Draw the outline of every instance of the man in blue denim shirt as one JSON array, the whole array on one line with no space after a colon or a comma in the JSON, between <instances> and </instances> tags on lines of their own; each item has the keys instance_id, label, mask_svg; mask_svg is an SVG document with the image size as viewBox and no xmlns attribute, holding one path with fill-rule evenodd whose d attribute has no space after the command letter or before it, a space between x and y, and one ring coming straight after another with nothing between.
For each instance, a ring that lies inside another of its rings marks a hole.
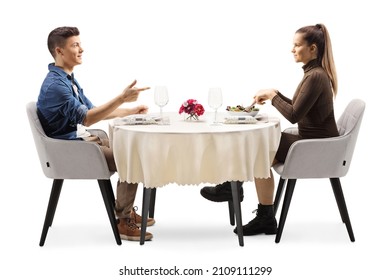
<instances>
[{"instance_id":1,"label":"man in blue denim shirt","mask_svg":"<svg viewBox=\"0 0 390 280\"><path fill-rule=\"evenodd\" d=\"M131 114L138 114L147 113L148 107L144 105L140 105L133 108L118 108L124 103L136 101L140 92L149 89L149 87L137 88L135 80L125 88L122 93L101 106L94 106L90 100L85 96L82 88L74 77L73 70L75 66L81 64L83 51L80 41L80 31L75 27L59 27L50 32L48 39L48 48L56 63L49 64L49 71L42 85L37 103L37 110L40 121L46 134L50 137L61 139L89 141L96 141L100 146L106 158L110 171L117 171L112 151L107 140L89 134L85 128L102 120L118 117L124 117ZM116 215L119 219L118 229L122 239L140 241L140 231L137 225L143 219L135 211L133 205L137 189L137 184L131 184L117 181ZM153 237L151 233L146 233L145 240L149 240ZM154 219L148 219L148 225L154 224Z\"/></svg>"},{"instance_id":2,"label":"man in blue denim shirt","mask_svg":"<svg viewBox=\"0 0 390 280\"><path fill-rule=\"evenodd\" d=\"M69 74L59 67L55 65L55 62L48 65L49 71L46 78L43 82L37 104L39 117L46 134L50 137L62 139L78 139L77 134L77 124L82 124L86 116L88 111L94 107L90 100L84 95L83 90L75 78L73 73Z\"/></svg>"}]
</instances>

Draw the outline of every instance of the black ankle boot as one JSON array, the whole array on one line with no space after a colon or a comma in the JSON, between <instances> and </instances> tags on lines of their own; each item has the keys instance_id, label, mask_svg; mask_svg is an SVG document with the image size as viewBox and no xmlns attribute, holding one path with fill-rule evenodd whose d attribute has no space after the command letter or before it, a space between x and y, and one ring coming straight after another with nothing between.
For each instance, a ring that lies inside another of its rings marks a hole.
<instances>
[{"instance_id":1,"label":"black ankle boot","mask_svg":"<svg viewBox=\"0 0 390 280\"><path fill-rule=\"evenodd\" d=\"M265 205L259 204L257 210L256 217L247 224L243 226L243 235L246 236L261 234L263 233L267 235L276 234L277 230L277 223L275 218L274 209L273 205ZM237 228L235 228L233 232L237 233Z\"/></svg>"},{"instance_id":2,"label":"black ankle boot","mask_svg":"<svg viewBox=\"0 0 390 280\"><path fill-rule=\"evenodd\" d=\"M223 183L218 185L214 187L203 187L200 192L203 197L211 201L218 202L232 201L233 200L230 182L225 182ZM239 198L242 203L244 197L243 192L243 182L237 182L238 187L240 196L239 197Z\"/></svg>"}]
</instances>

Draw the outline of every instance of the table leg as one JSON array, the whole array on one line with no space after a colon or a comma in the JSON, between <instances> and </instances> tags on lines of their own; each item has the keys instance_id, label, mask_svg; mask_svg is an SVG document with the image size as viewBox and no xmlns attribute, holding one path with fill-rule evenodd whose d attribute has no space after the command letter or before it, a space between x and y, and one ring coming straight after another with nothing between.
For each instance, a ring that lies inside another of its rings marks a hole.
<instances>
[{"instance_id":1,"label":"table leg","mask_svg":"<svg viewBox=\"0 0 390 280\"><path fill-rule=\"evenodd\" d=\"M148 188L144 187L143 192L142 212L142 216L141 231L140 245L143 245L145 241L145 237L147 224L147 219L149 214L149 210L150 200L151 196L152 188Z\"/></svg>"},{"instance_id":2,"label":"table leg","mask_svg":"<svg viewBox=\"0 0 390 280\"><path fill-rule=\"evenodd\" d=\"M150 205L149 208L149 216L150 218L154 218L155 207L156 193L157 188L153 188L151 191Z\"/></svg>"},{"instance_id":3,"label":"table leg","mask_svg":"<svg viewBox=\"0 0 390 280\"><path fill-rule=\"evenodd\" d=\"M239 190L238 185L236 181L232 181L231 184L233 200L234 212L236 217L237 231L239 241L239 245L244 247L243 234L242 222L241 207L239 197Z\"/></svg>"},{"instance_id":4,"label":"table leg","mask_svg":"<svg viewBox=\"0 0 390 280\"><path fill-rule=\"evenodd\" d=\"M229 215L230 223L233 227L235 224L234 213L234 209L233 202L234 201L230 200L228 202Z\"/></svg>"}]
</instances>

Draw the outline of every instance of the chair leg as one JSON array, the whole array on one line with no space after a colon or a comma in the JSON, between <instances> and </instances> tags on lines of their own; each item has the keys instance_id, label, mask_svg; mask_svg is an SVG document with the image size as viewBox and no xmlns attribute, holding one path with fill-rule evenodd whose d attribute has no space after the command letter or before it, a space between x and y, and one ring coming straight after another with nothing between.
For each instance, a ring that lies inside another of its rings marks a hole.
<instances>
[{"instance_id":1,"label":"chair leg","mask_svg":"<svg viewBox=\"0 0 390 280\"><path fill-rule=\"evenodd\" d=\"M232 180L231 185L233 200L234 211L236 218L237 228L237 232L240 246L244 246L243 236L242 217L241 213L241 209L240 198L239 200L240 193L238 185L238 182Z\"/></svg>"},{"instance_id":2,"label":"chair leg","mask_svg":"<svg viewBox=\"0 0 390 280\"><path fill-rule=\"evenodd\" d=\"M228 201L228 205L229 215L230 223L233 227L235 225L234 212L234 210L233 201L231 200Z\"/></svg>"},{"instance_id":3,"label":"chair leg","mask_svg":"<svg viewBox=\"0 0 390 280\"><path fill-rule=\"evenodd\" d=\"M340 198L337 192L337 185L340 185L341 188L341 185L339 180L337 183L337 179L339 178L330 178L330 182L332 186L332 188L336 201L339 211L341 218L343 223L345 223L345 214L342 209Z\"/></svg>"},{"instance_id":4,"label":"chair leg","mask_svg":"<svg viewBox=\"0 0 390 280\"><path fill-rule=\"evenodd\" d=\"M111 196L112 188L111 182L108 178L108 180L98 180L99 185L103 199L104 202L106 207L107 212L111 225L116 241L117 244L120 245L122 244L118 229L117 222L115 217L114 208L112 202L112 194Z\"/></svg>"},{"instance_id":5,"label":"chair leg","mask_svg":"<svg viewBox=\"0 0 390 280\"><path fill-rule=\"evenodd\" d=\"M276 216L276 214L280 203L281 197L282 195L286 184L286 180L281 177L280 177L277 190L275 197L274 204L274 212Z\"/></svg>"},{"instance_id":6,"label":"chair leg","mask_svg":"<svg viewBox=\"0 0 390 280\"><path fill-rule=\"evenodd\" d=\"M45 241L48 231L49 228L52 224L57 206L63 183L64 179L54 179L53 181L52 188L49 200L47 209L44 223L42 231L39 245L42 246L44 245Z\"/></svg>"},{"instance_id":7,"label":"chair leg","mask_svg":"<svg viewBox=\"0 0 390 280\"><path fill-rule=\"evenodd\" d=\"M289 179L287 183L287 186L283 204L281 213L279 221L279 224L275 240L276 243L279 243L281 238L286 219L291 201L295 186L296 182L296 179Z\"/></svg>"},{"instance_id":8,"label":"chair leg","mask_svg":"<svg viewBox=\"0 0 390 280\"><path fill-rule=\"evenodd\" d=\"M332 186L336 201L338 206L342 221L345 223L351 242L355 242L355 239L351 224L347 208L341 185L340 180L339 178L330 178L330 181Z\"/></svg>"},{"instance_id":9,"label":"chair leg","mask_svg":"<svg viewBox=\"0 0 390 280\"><path fill-rule=\"evenodd\" d=\"M141 232L140 243L140 245L143 245L145 241L146 230L147 222L147 218L149 214L148 211L149 213L151 198L152 188L148 188L144 187L143 190L142 212Z\"/></svg>"},{"instance_id":10,"label":"chair leg","mask_svg":"<svg viewBox=\"0 0 390 280\"><path fill-rule=\"evenodd\" d=\"M110 181L110 186L108 187L107 188L109 201L111 201L113 206L114 211L115 209L115 198L111 182Z\"/></svg>"},{"instance_id":11,"label":"chair leg","mask_svg":"<svg viewBox=\"0 0 390 280\"><path fill-rule=\"evenodd\" d=\"M156 193L157 188L153 188L151 191L150 203L149 210L149 216L150 218L154 218L155 207Z\"/></svg>"}]
</instances>

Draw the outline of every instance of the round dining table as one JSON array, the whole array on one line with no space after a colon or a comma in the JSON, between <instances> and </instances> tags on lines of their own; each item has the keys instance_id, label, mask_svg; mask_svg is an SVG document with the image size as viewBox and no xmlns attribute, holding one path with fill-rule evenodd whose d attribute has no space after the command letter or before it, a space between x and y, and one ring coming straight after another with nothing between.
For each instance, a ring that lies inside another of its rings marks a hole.
<instances>
[{"instance_id":1,"label":"round dining table","mask_svg":"<svg viewBox=\"0 0 390 280\"><path fill-rule=\"evenodd\" d=\"M177 113L164 113L163 117L148 115L140 118L140 115L132 117L133 121L121 122L114 119L109 125L109 132L118 174L120 181L125 181L129 183L142 183L144 187L144 193L142 211L143 221L141 227L141 233L146 233L146 220L152 205L154 213L154 199L150 200L157 188L163 187L169 184L185 185L216 184L228 181L232 182L233 198L233 207L236 218L240 246L243 246L241 211L236 182L252 181L256 178L270 178L270 171L279 143L281 133L279 119L265 114L258 114L255 121L251 116L242 118L223 113L218 114L218 124L212 121L212 114L205 114L197 120L188 120ZM135 118L144 122L134 122ZM141 234L141 244L145 243Z\"/></svg>"}]
</instances>

